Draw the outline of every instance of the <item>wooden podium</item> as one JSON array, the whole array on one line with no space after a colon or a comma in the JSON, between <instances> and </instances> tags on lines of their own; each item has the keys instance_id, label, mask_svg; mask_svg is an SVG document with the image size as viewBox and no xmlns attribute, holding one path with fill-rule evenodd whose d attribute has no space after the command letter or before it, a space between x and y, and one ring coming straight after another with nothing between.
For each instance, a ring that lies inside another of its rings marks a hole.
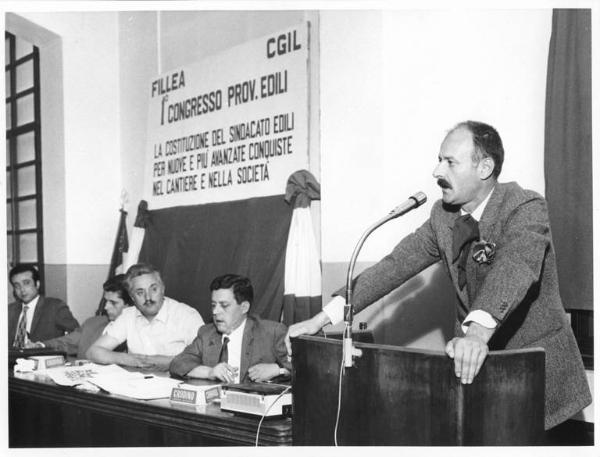
<instances>
[{"instance_id":1,"label":"wooden podium","mask_svg":"<svg viewBox=\"0 0 600 457\"><path fill-rule=\"evenodd\" d=\"M462 385L454 374L453 361L442 352L438 352L356 342L356 347L362 350L362 356L355 359L355 366L345 370L341 392L341 409L337 437L338 445L432 446L539 445L543 437L544 427L544 350L534 349L490 352L479 374L471 385ZM342 341L320 337L303 336L292 339L293 361L293 445L310 445L327 446L334 445L334 433L338 403L339 377L342 360Z\"/></svg>"}]
</instances>

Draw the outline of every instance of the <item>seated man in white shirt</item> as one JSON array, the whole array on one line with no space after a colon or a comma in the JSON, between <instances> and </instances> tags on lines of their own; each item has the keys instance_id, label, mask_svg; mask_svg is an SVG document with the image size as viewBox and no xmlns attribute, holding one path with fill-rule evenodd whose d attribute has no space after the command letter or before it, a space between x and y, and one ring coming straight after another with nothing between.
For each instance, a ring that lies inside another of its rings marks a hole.
<instances>
[{"instance_id":1,"label":"seated man in white shirt","mask_svg":"<svg viewBox=\"0 0 600 457\"><path fill-rule=\"evenodd\" d=\"M120 316L106 328L104 334L87 350L86 357L94 362L104 364L116 364L166 372L173 357L181 352L195 337L199 328L204 323L202 317L194 308L164 296L164 284L159 272L152 266L145 264L136 264L129 268L126 274L127 289L136 307L124 309ZM127 340L128 353L115 352L114 349Z\"/></svg>"}]
</instances>

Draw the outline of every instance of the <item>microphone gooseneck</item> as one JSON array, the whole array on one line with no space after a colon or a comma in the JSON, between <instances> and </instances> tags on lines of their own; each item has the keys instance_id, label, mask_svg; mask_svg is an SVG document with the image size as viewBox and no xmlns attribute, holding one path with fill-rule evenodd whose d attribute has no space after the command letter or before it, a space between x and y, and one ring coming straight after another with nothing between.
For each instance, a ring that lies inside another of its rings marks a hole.
<instances>
[{"instance_id":1,"label":"microphone gooseneck","mask_svg":"<svg viewBox=\"0 0 600 457\"><path fill-rule=\"evenodd\" d=\"M353 313L352 296L353 292L352 283L353 270L359 253L367 237L380 226L391 220L396 218L421 205L426 202L427 198L423 192L417 192L407 200L390 211L388 215L384 217L368 228L363 234L355 247L348 266L346 285L346 303L344 307L344 316L345 326L343 338L344 367L352 367L352 331Z\"/></svg>"}]
</instances>

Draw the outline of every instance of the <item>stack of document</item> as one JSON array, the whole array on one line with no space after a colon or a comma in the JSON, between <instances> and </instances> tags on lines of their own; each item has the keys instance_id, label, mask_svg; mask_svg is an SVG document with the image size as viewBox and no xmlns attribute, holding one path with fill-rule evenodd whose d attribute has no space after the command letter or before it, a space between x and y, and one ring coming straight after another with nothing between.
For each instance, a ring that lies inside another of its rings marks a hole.
<instances>
[{"instance_id":1,"label":"stack of document","mask_svg":"<svg viewBox=\"0 0 600 457\"><path fill-rule=\"evenodd\" d=\"M124 377L109 375L96 376L88 381L111 393L138 399L146 400L162 398L169 398L173 388L183 381L177 380L171 378L145 375L141 373L132 373L128 372L128 375Z\"/></svg>"},{"instance_id":2,"label":"stack of document","mask_svg":"<svg viewBox=\"0 0 600 457\"><path fill-rule=\"evenodd\" d=\"M128 371L117 365L100 365L91 363L78 366L66 366L48 369L45 373L57 384L65 386L73 386L90 383L110 393L145 400L163 398L169 398L173 387L183 382L182 381L169 378Z\"/></svg>"}]
</instances>

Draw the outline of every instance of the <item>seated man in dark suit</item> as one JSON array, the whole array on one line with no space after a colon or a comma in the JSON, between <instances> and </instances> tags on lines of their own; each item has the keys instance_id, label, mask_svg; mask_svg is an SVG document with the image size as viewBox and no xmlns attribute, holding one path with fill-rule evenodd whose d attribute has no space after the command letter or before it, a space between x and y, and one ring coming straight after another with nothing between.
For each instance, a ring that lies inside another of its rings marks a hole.
<instances>
[{"instance_id":1,"label":"seated man in dark suit","mask_svg":"<svg viewBox=\"0 0 600 457\"><path fill-rule=\"evenodd\" d=\"M202 326L193 342L174 358L170 365L169 370L172 375L180 377L186 376L194 378L216 379L228 383L255 381L266 381L281 375L288 375L291 369L284 341L286 326L280 323L261 319L248 313L253 301L253 288L249 279L238 275L228 274L214 279L210 285L213 319L213 323Z\"/></svg>"},{"instance_id":2,"label":"seated man in dark suit","mask_svg":"<svg viewBox=\"0 0 600 457\"><path fill-rule=\"evenodd\" d=\"M34 266L19 264L12 268L9 273L9 279L13 288L13 294L17 301L8 305L8 341L9 347L24 348L27 341L35 341L49 339L63 335L76 329L79 325L66 304L61 300L54 298L41 296L39 293L40 283L38 270Z\"/></svg>"},{"instance_id":3,"label":"seated man in dark suit","mask_svg":"<svg viewBox=\"0 0 600 457\"><path fill-rule=\"evenodd\" d=\"M26 345L26 347L45 347L63 351L70 355L76 355L78 359L84 359L87 350L102 334L107 325L121 315L122 310L128 306L132 305L132 302L127 291L124 274L120 274L106 281L103 285L105 305L104 308L104 314L91 317L84 322L81 327L66 335L59 337L39 342L33 342ZM127 345L123 344L121 349L125 349Z\"/></svg>"}]
</instances>

